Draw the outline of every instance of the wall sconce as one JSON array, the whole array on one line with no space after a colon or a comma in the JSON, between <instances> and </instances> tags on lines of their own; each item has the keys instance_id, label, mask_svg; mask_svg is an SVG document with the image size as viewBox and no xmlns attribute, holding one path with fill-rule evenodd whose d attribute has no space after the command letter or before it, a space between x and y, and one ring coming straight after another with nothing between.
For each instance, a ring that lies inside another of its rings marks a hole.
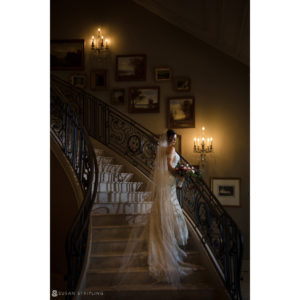
<instances>
[{"instance_id":1,"label":"wall sconce","mask_svg":"<svg viewBox=\"0 0 300 300\"><path fill-rule=\"evenodd\" d=\"M93 53L99 56L107 56L109 53L110 40L107 37L105 40L101 29L100 26L97 31L97 34L96 39L94 35L93 34L91 41L91 47L92 53Z\"/></svg>"},{"instance_id":2,"label":"wall sconce","mask_svg":"<svg viewBox=\"0 0 300 300\"><path fill-rule=\"evenodd\" d=\"M194 143L193 152L198 153L200 153L200 155L201 164L204 168L204 163L206 159L206 154L213 152L213 139L212 137L208 138L205 137L205 128L203 125L202 129L202 133L201 138L194 138Z\"/></svg>"}]
</instances>

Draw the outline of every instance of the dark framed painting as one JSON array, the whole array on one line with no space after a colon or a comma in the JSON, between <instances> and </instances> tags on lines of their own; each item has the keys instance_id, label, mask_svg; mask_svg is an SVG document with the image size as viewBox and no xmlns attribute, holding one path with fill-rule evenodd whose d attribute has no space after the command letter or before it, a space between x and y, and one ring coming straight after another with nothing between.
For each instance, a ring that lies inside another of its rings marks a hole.
<instances>
[{"instance_id":1,"label":"dark framed painting","mask_svg":"<svg viewBox=\"0 0 300 300\"><path fill-rule=\"evenodd\" d=\"M167 127L170 128L195 128L195 101L194 97L190 96L191 97L176 97L168 98L167 105Z\"/></svg>"},{"instance_id":2,"label":"dark framed painting","mask_svg":"<svg viewBox=\"0 0 300 300\"><path fill-rule=\"evenodd\" d=\"M50 53L51 57L50 62L51 70L84 70L84 39L71 39L69 40L51 40Z\"/></svg>"},{"instance_id":3,"label":"dark framed painting","mask_svg":"<svg viewBox=\"0 0 300 300\"><path fill-rule=\"evenodd\" d=\"M116 81L145 81L146 79L146 55L140 54L142 55L117 55L116 58Z\"/></svg>"},{"instance_id":4,"label":"dark framed painting","mask_svg":"<svg viewBox=\"0 0 300 300\"><path fill-rule=\"evenodd\" d=\"M128 103L128 109L130 113L159 113L160 107L160 88L156 86L154 87L133 87L129 88Z\"/></svg>"},{"instance_id":5,"label":"dark framed painting","mask_svg":"<svg viewBox=\"0 0 300 300\"><path fill-rule=\"evenodd\" d=\"M160 82L170 81L172 77L172 71L170 67L157 67L155 68L154 69L154 77L155 81Z\"/></svg>"},{"instance_id":6,"label":"dark framed painting","mask_svg":"<svg viewBox=\"0 0 300 300\"><path fill-rule=\"evenodd\" d=\"M92 90L106 90L108 87L108 71L104 69L101 69L97 70L93 70L91 71L90 80L90 86Z\"/></svg>"},{"instance_id":7,"label":"dark framed painting","mask_svg":"<svg viewBox=\"0 0 300 300\"><path fill-rule=\"evenodd\" d=\"M234 206L239 207L240 205L240 179L238 178L211 178L211 189L214 194L223 206Z\"/></svg>"},{"instance_id":8,"label":"dark framed painting","mask_svg":"<svg viewBox=\"0 0 300 300\"><path fill-rule=\"evenodd\" d=\"M173 82L175 91L185 92L189 92L191 89L191 79L189 77L185 77L181 76L182 77L174 77L174 78Z\"/></svg>"},{"instance_id":9,"label":"dark framed painting","mask_svg":"<svg viewBox=\"0 0 300 300\"><path fill-rule=\"evenodd\" d=\"M81 88L85 88L87 85L87 75L84 73L75 73L70 75L70 80L71 84L75 86L76 87Z\"/></svg>"},{"instance_id":10,"label":"dark framed painting","mask_svg":"<svg viewBox=\"0 0 300 300\"><path fill-rule=\"evenodd\" d=\"M111 96L111 104L118 105L123 105L125 102L125 89L112 89Z\"/></svg>"}]
</instances>

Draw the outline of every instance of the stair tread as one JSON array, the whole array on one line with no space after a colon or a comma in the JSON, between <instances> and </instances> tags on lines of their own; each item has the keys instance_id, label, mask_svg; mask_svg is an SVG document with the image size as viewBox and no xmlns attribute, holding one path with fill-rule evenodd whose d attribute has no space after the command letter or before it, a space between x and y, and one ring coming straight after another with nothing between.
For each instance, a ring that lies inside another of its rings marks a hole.
<instances>
[{"instance_id":1,"label":"stair tread","mask_svg":"<svg viewBox=\"0 0 300 300\"><path fill-rule=\"evenodd\" d=\"M176 287L175 287L170 284L159 282L153 282L155 283L144 284L120 285L116 287L114 286L92 286L85 289L85 291L100 291L98 290L107 291L138 291L159 290L193 290L199 290L206 289L213 290L217 290L219 289L208 282L200 282L196 284L188 283L182 283L180 288Z\"/></svg>"},{"instance_id":2,"label":"stair tread","mask_svg":"<svg viewBox=\"0 0 300 300\"><path fill-rule=\"evenodd\" d=\"M126 256L125 254L124 256L124 251L120 252L114 252L99 254L91 254L90 256L91 258L112 257ZM188 256L191 255L197 254L201 254L202 253L198 251L188 250L189 251L185 251ZM147 251L143 251L139 252L133 253L134 256L145 255L149 254L148 253Z\"/></svg>"},{"instance_id":3,"label":"stair tread","mask_svg":"<svg viewBox=\"0 0 300 300\"><path fill-rule=\"evenodd\" d=\"M143 224L126 224L122 225L92 225L92 228L99 229L113 229L124 228L141 227L145 227L145 225Z\"/></svg>"},{"instance_id":4,"label":"stair tread","mask_svg":"<svg viewBox=\"0 0 300 300\"><path fill-rule=\"evenodd\" d=\"M116 267L111 267L107 268L101 268L89 269L87 272L88 274L93 273L101 274L112 273L116 273L120 272L120 268ZM129 268L124 272L141 273L149 273L149 269L147 266L144 266L140 267L135 267ZM199 271L202 271L207 270L200 265L195 265L194 273L189 274L192 275Z\"/></svg>"},{"instance_id":5,"label":"stair tread","mask_svg":"<svg viewBox=\"0 0 300 300\"><path fill-rule=\"evenodd\" d=\"M93 239L92 243L113 242L128 242L128 238L114 238L110 239L104 238L105 239L99 238L95 239ZM131 241L136 242L141 241L139 242L146 241L145 237L144 239L139 238L137 239L131 239Z\"/></svg>"},{"instance_id":6,"label":"stair tread","mask_svg":"<svg viewBox=\"0 0 300 300\"><path fill-rule=\"evenodd\" d=\"M102 201L96 201L93 203L94 205L107 204L131 204L138 203L136 204L149 203L153 203L153 201L144 200L136 201L138 200L122 201L106 201L100 200Z\"/></svg>"},{"instance_id":7,"label":"stair tread","mask_svg":"<svg viewBox=\"0 0 300 300\"><path fill-rule=\"evenodd\" d=\"M90 257L93 258L112 257L118 257L123 256L127 256L129 255L124 255L124 252L109 252L111 253L95 254L91 254ZM143 255L141 256L147 255L147 251L141 251L143 252L132 253L132 255L136 256Z\"/></svg>"}]
</instances>

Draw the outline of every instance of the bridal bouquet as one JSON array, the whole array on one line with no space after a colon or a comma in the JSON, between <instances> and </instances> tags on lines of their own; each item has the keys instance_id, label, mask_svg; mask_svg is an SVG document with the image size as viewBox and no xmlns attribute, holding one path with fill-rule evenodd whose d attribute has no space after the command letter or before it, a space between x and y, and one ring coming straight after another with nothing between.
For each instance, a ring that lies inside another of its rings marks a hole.
<instances>
[{"instance_id":1,"label":"bridal bouquet","mask_svg":"<svg viewBox=\"0 0 300 300\"><path fill-rule=\"evenodd\" d=\"M201 177L200 171L199 170L195 170L195 168L188 165L186 165L178 163L178 164L175 168L176 174L181 177L178 181L178 187L181 188L182 188L183 183L186 177Z\"/></svg>"}]
</instances>

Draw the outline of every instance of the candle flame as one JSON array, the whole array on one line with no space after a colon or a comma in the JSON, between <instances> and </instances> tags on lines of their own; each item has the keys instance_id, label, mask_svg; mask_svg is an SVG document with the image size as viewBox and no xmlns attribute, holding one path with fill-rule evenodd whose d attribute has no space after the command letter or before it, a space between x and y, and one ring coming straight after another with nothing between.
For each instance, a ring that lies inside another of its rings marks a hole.
<instances>
[{"instance_id":1,"label":"candle flame","mask_svg":"<svg viewBox=\"0 0 300 300\"><path fill-rule=\"evenodd\" d=\"M100 28L98 28L98 32L100 32Z\"/></svg>"},{"instance_id":2,"label":"candle flame","mask_svg":"<svg viewBox=\"0 0 300 300\"><path fill-rule=\"evenodd\" d=\"M204 125L202 128L203 132L205 129Z\"/></svg>"}]
</instances>

